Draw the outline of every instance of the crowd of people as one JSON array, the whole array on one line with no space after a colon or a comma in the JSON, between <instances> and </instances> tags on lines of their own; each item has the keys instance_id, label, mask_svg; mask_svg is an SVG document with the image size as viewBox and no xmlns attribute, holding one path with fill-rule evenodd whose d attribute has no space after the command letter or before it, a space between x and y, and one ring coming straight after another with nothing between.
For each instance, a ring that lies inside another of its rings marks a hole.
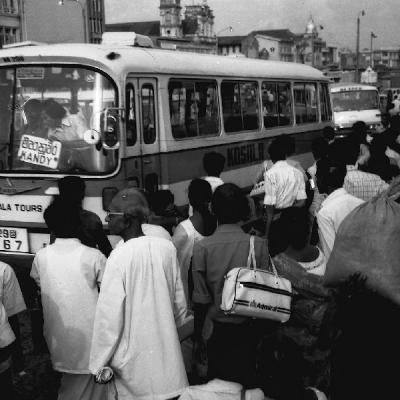
<instances>
[{"instance_id":1,"label":"crowd of people","mask_svg":"<svg viewBox=\"0 0 400 400\"><path fill-rule=\"evenodd\" d=\"M81 178L70 176L59 180L59 194L44 212L44 219L51 233L51 243L36 253L30 274L39 289L43 313L43 332L54 369L62 373L59 400L98 399L269 399L284 400L329 399L336 400L384 398L395 388L394 367L386 358L395 361L400 353L396 320L400 310L396 298L396 268L392 264L390 278L386 267L374 266L374 276L384 275L393 283L387 291L381 281L376 291L368 274L351 274L333 285L332 270L338 264L346 271L347 256L366 266L383 248L378 231L365 249L351 247L351 238L366 235L390 213L392 223L386 223L387 230L400 222L397 197L400 153L400 118L394 116L387 131L371 139L364 124L356 124L350 136L336 139L332 128L327 128L311 143L315 163L306 170L294 159L295 145L294 138L286 134L274 138L269 148L269 161L263 163L255 179L264 182L263 192L250 198L235 184L221 180L225 157L217 152L206 153L203 161L207 176L193 179L188 186L189 209L186 216L175 206L173 194L166 190L151 194L136 188L127 188L116 193L108 207L106 219L110 233L122 239L112 248L98 215L82 208L85 186ZM273 263L279 274L290 280L293 290L291 317L286 324L226 314L220 308L225 275L234 267L246 266L252 234L257 268L270 270ZM8 264L0 263L0 278L4 283L0 288L0 389L12 400L11 358L18 360L18 327L12 317L26 308L15 275ZM374 205L374 212L358 227L367 205ZM255 210L260 210L260 220L252 225L245 224ZM382 263L393 264L393 258L382 256ZM395 246L398 236L390 239Z\"/></svg>"}]
</instances>

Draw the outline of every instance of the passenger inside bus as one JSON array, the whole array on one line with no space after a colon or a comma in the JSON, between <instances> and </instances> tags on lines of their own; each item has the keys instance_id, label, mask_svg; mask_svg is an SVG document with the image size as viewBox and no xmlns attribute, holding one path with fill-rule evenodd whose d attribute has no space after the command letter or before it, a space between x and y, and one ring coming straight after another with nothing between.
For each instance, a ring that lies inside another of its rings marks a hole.
<instances>
[{"instance_id":1,"label":"passenger inside bus","mask_svg":"<svg viewBox=\"0 0 400 400\"><path fill-rule=\"evenodd\" d=\"M64 107L52 99L48 99L43 102L43 109L42 116L44 125L47 130L47 137L51 140L58 140L62 142L65 142L77 140L83 140L85 131L88 130L87 124L82 115L67 113Z\"/></svg>"},{"instance_id":2,"label":"passenger inside bus","mask_svg":"<svg viewBox=\"0 0 400 400\"><path fill-rule=\"evenodd\" d=\"M24 116L25 114L26 123L21 130L21 136L25 134L46 138L47 137L45 128L43 123L42 114L43 106L40 100L34 99L28 99L23 106Z\"/></svg>"}]
</instances>

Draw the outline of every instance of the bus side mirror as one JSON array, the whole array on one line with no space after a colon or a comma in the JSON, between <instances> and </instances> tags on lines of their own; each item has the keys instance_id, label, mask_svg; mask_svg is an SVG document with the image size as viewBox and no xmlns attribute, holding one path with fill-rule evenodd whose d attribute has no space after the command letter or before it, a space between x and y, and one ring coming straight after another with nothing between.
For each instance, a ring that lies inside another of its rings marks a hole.
<instances>
[{"instance_id":1,"label":"bus side mirror","mask_svg":"<svg viewBox=\"0 0 400 400\"><path fill-rule=\"evenodd\" d=\"M109 149L113 150L118 149L120 144L119 139L119 128L121 116L120 113L121 110L117 108L107 108L103 115L102 121L101 132L103 148L107 150Z\"/></svg>"}]
</instances>

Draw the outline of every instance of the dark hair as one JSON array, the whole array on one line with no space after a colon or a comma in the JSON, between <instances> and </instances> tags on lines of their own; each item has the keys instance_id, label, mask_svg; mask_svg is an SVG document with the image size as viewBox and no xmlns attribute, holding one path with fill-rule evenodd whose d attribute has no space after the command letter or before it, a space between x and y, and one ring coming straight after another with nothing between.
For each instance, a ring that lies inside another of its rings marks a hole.
<instances>
[{"instance_id":1,"label":"dark hair","mask_svg":"<svg viewBox=\"0 0 400 400\"><path fill-rule=\"evenodd\" d=\"M23 106L23 108L25 111L29 111L31 110L35 112L41 112L43 108L41 101L37 99L28 99Z\"/></svg>"},{"instance_id":2,"label":"dark hair","mask_svg":"<svg viewBox=\"0 0 400 400\"><path fill-rule=\"evenodd\" d=\"M156 215L161 216L165 213L166 209L169 205L174 203L174 196L170 190L166 189L164 190L159 190L155 192L149 194L148 198L150 207L151 209Z\"/></svg>"},{"instance_id":3,"label":"dark hair","mask_svg":"<svg viewBox=\"0 0 400 400\"><path fill-rule=\"evenodd\" d=\"M287 210L283 215L284 223L288 228L287 233L288 243L294 248L298 250L304 249L308 242L309 236L309 232L308 213L306 209L294 207Z\"/></svg>"},{"instance_id":4,"label":"dark hair","mask_svg":"<svg viewBox=\"0 0 400 400\"><path fill-rule=\"evenodd\" d=\"M286 148L286 156L288 157L294 154L296 149L294 137L289 135L282 135L282 140L284 141Z\"/></svg>"},{"instance_id":5,"label":"dark hair","mask_svg":"<svg viewBox=\"0 0 400 400\"><path fill-rule=\"evenodd\" d=\"M355 140L351 138L345 138L336 140L329 147L329 158L334 161L347 165L354 165L357 161L360 152L360 148L359 143Z\"/></svg>"},{"instance_id":6,"label":"dark hair","mask_svg":"<svg viewBox=\"0 0 400 400\"><path fill-rule=\"evenodd\" d=\"M367 128L366 124L362 121L358 121L353 125L352 130L351 138L352 137L359 144L363 143L365 144L367 143L366 139L367 133Z\"/></svg>"},{"instance_id":7,"label":"dark hair","mask_svg":"<svg viewBox=\"0 0 400 400\"><path fill-rule=\"evenodd\" d=\"M46 113L50 117L53 119L59 120L64 118L66 114L66 110L58 103L54 100L52 99L48 99L43 102L43 109Z\"/></svg>"},{"instance_id":8,"label":"dark hair","mask_svg":"<svg viewBox=\"0 0 400 400\"><path fill-rule=\"evenodd\" d=\"M323 136L328 142L334 139L335 137L335 133L334 128L330 126L327 126L323 128L322 133Z\"/></svg>"},{"instance_id":9,"label":"dark hair","mask_svg":"<svg viewBox=\"0 0 400 400\"><path fill-rule=\"evenodd\" d=\"M287 148L287 140L285 139L285 135L281 135L274 139L269 147L268 152L272 161L275 162L281 160L285 160L288 153Z\"/></svg>"},{"instance_id":10,"label":"dark hair","mask_svg":"<svg viewBox=\"0 0 400 400\"><path fill-rule=\"evenodd\" d=\"M58 180L59 194L60 199L69 202L80 205L84 197L85 193L85 183L83 179L78 176L67 176Z\"/></svg>"},{"instance_id":11,"label":"dark hair","mask_svg":"<svg viewBox=\"0 0 400 400\"><path fill-rule=\"evenodd\" d=\"M203 158L203 167L209 177L210 176L219 177L223 170L225 165L225 157L221 154L217 152L213 151L205 154Z\"/></svg>"},{"instance_id":12,"label":"dark hair","mask_svg":"<svg viewBox=\"0 0 400 400\"><path fill-rule=\"evenodd\" d=\"M247 219L250 213L250 209L248 201L245 195L239 187L232 183L226 183L221 185L216 189L212 198L212 210L217 219L219 224L234 224Z\"/></svg>"},{"instance_id":13,"label":"dark hair","mask_svg":"<svg viewBox=\"0 0 400 400\"><path fill-rule=\"evenodd\" d=\"M78 237L79 233L80 223L80 209L72 204L68 204L58 199L56 199L53 203L49 205L44 212L44 218L47 225L50 231L54 233L56 237L61 238L73 238Z\"/></svg>"},{"instance_id":14,"label":"dark hair","mask_svg":"<svg viewBox=\"0 0 400 400\"><path fill-rule=\"evenodd\" d=\"M188 191L189 202L193 209L197 211L201 214L204 226L204 235L207 236L213 233L216 227L216 221L215 216L212 215L209 209L209 205L211 201L212 197L212 189L210 184L206 180L200 179L195 179L191 181L189 186Z\"/></svg>"},{"instance_id":15,"label":"dark hair","mask_svg":"<svg viewBox=\"0 0 400 400\"><path fill-rule=\"evenodd\" d=\"M327 156L328 154L329 146L327 142L324 138L320 137L318 137L312 141L311 148L314 159L317 160Z\"/></svg>"},{"instance_id":16,"label":"dark hair","mask_svg":"<svg viewBox=\"0 0 400 400\"><path fill-rule=\"evenodd\" d=\"M339 162L324 158L317 162L317 172L316 174L318 187L321 193L326 193L329 188L333 189L337 189L343 187L345 177L347 172L345 164Z\"/></svg>"}]
</instances>

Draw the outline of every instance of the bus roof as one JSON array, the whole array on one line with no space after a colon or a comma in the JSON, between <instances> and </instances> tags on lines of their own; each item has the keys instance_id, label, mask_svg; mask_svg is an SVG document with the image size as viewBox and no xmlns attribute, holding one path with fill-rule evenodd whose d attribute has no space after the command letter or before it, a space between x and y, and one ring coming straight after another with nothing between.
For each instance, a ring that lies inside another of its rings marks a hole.
<instances>
[{"instance_id":1,"label":"bus roof","mask_svg":"<svg viewBox=\"0 0 400 400\"><path fill-rule=\"evenodd\" d=\"M334 83L336 84L331 84L330 89L331 87L331 92L349 91L358 90L378 90L376 86L369 85L358 83Z\"/></svg>"},{"instance_id":2,"label":"bus roof","mask_svg":"<svg viewBox=\"0 0 400 400\"><path fill-rule=\"evenodd\" d=\"M75 63L107 69L120 76L129 73L164 74L233 77L259 78L311 80L328 81L321 71L305 65L291 62L268 61L245 58L235 58L220 56L156 49L141 48L137 47L94 44L54 44L56 45L34 46L0 50L0 65L10 65L24 63Z\"/></svg>"}]
</instances>

